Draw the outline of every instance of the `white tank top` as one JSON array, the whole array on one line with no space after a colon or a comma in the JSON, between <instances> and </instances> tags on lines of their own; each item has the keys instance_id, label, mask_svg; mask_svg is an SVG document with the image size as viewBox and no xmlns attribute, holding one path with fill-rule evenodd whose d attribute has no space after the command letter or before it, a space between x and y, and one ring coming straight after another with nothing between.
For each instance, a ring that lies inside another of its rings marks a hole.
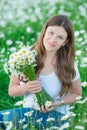
<instances>
[{"instance_id":1,"label":"white tank top","mask_svg":"<svg viewBox=\"0 0 87 130\"><path fill-rule=\"evenodd\" d=\"M55 72L52 72L52 73L46 76L41 75L39 76L41 80L40 79L42 86L46 91L54 100L57 99L61 99L59 95L59 93L61 89L62 86L60 81L58 77L56 76ZM36 108L40 106L37 104L37 100L35 94L29 93L28 93L24 95L24 98L23 107L29 107L37 109ZM54 108L56 109L55 110L64 114L68 114L69 112L69 105L63 105L59 107ZM80 76L79 73L78 69L75 63L75 68L76 74L73 80L71 81L73 82L77 80L77 78L78 80ZM20 84L21 86L21 83Z\"/></svg>"}]
</instances>

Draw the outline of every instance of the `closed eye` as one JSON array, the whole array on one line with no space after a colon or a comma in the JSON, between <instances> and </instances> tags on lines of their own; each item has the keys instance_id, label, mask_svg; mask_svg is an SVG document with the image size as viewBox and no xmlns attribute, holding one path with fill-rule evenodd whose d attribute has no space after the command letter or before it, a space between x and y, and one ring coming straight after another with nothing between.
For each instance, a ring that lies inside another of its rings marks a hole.
<instances>
[{"instance_id":1,"label":"closed eye","mask_svg":"<svg viewBox=\"0 0 87 130\"><path fill-rule=\"evenodd\" d=\"M50 35L55 34L53 32L49 31L49 34L52 34Z\"/></svg>"},{"instance_id":2,"label":"closed eye","mask_svg":"<svg viewBox=\"0 0 87 130\"><path fill-rule=\"evenodd\" d=\"M61 36L59 36L57 37L63 40L63 37Z\"/></svg>"}]
</instances>

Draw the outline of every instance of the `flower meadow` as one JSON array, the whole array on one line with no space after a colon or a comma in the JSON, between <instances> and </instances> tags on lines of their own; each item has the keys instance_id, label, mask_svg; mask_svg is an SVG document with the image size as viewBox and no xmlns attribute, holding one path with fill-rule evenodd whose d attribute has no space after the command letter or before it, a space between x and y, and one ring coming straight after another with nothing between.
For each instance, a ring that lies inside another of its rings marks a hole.
<instances>
[{"instance_id":1,"label":"flower meadow","mask_svg":"<svg viewBox=\"0 0 87 130\"><path fill-rule=\"evenodd\" d=\"M62 130L65 128L68 130L86 130L87 128L87 26L87 16L86 11L87 13L87 1L85 0L72 0L74 1L68 0L46 0L42 1L38 0L34 1L35 0L14 0L16 1L8 0L10 1L5 0L1 0L0 3L0 110L2 110L9 109L17 107L22 107L22 101L23 97L10 97L8 94L8 87L10 78L10 74L6 73L4 64L7 63L9 56L13 53L17 52L21 44L25 45L24 46L28 45L30 46L34 44L37 39L44 24L48 18L54 15L59 14L64 14L68 16L71 20L74 26L75 34L75 45L76 53L75 60L78 66L80 73L81 80L82 86L82 97L78 97L76 100L76 104L71 104L70 109L70 115L66 115L60 119L63 120L67 120L68 116L70 116L70 123L63 124L61 128L57 128L56 126L50 126L50 128L46 128L46 130ZM7 130L16 130L14 126L14 129L11 122L10 122L6 122ZM46 121L48 122L52 122L54 118L50 118ZM32 114L32 110L31 113L26 113L26 115L30 117ZM34 125L33 127L32 125L30 130L35 130ZM23 124L24 120L20 120L20 124ZM26 129L27 125L23 125L23 129ZM42 119L40 119L36 122L40 123ZM4 113L6 115L5 116L10 113Z\"/></svg>"}]
</instances>

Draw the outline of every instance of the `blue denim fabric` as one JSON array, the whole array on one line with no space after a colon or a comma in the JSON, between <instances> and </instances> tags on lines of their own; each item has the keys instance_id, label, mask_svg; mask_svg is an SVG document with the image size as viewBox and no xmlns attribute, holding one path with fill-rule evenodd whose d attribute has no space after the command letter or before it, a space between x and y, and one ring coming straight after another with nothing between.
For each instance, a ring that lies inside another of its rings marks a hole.
<instances>
[{"instance_id":1,"label":"blue denim fabric","mask_svg":"<svg viewBox=\"0 0 87 130\"><path fill-rule=\"evenodd\" d=\"M32 108L14 108L16 109L12 109L0 111L0 121L4 121L2 122L8 121L12 121L13 125L17 127L15 128L18 130L20 127L21 129L21 130L23 129L23 125L28 124L29 124L28 128L27 128L24 130L29 130L30 126L30 125L33 125L36 129L34 130L46 130L44 129L48 128L52 126L56 126L59 127L68 121L67 120L65 121L61 121L60 118L65 115L59 112L56 112L55 110L45 113L41 113L41 112ZM24 116L26 115L24 114L28 112L31 112L32 116L31 115L27 117L28 116ZM24 119L25 117L25 121L21 124L20 122L19 124L20 119ZM4 130L4 123L0 123L0 125ZM9 112L9 114L7 115L1 114L5 112ZM55 120L51 121L48 121L46 120L50 118ZM41 119L40 123L39 120L39 119ZM31 123L32 121L32 124Z\"/></svg>"},{"instance_id":2,"label":"blue denim fabric","mask_svg":"<svg viewBox=\"0 0 87 130\"><path fill-rule=\"evenodd\" d=\"M2 128L2 130L5 130L5 127L3 123L2 124L3 119L3 115L1 113L0 116L0 128Z\"/></svg>"}]
</instances>

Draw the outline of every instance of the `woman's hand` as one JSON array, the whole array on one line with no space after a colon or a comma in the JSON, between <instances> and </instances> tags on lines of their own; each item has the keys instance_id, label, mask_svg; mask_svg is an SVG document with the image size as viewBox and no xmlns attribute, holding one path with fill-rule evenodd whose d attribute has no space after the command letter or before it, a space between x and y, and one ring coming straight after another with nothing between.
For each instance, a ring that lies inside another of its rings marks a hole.
<instances>
[{"instance_id":1,"label":"woman's hand","mask_svg":"<svg viewBox=\"0 0 87 130\"><path fill-rule=\"evenodd\" d=\"M58 101L54 101L50 106L45 106L47 105L43 106L43 104L40 108L40 111L44 113L51 111L56 108L56 107L61 106L61 101L57 100Z\"/></svg>"},{"instance_id":2,"label":"woman's hand","mask_svg":"<svg viewBox=\"0 0 87 130\"><path fill-rule=\"evenodd\" d=\"M39 80L35 80L33 81L29 81L23 85L26 87L26 91L29 92L31 92L35 94L36 93L40 92L42 89L41 85Z\"/></svg>"}]
</instances>

